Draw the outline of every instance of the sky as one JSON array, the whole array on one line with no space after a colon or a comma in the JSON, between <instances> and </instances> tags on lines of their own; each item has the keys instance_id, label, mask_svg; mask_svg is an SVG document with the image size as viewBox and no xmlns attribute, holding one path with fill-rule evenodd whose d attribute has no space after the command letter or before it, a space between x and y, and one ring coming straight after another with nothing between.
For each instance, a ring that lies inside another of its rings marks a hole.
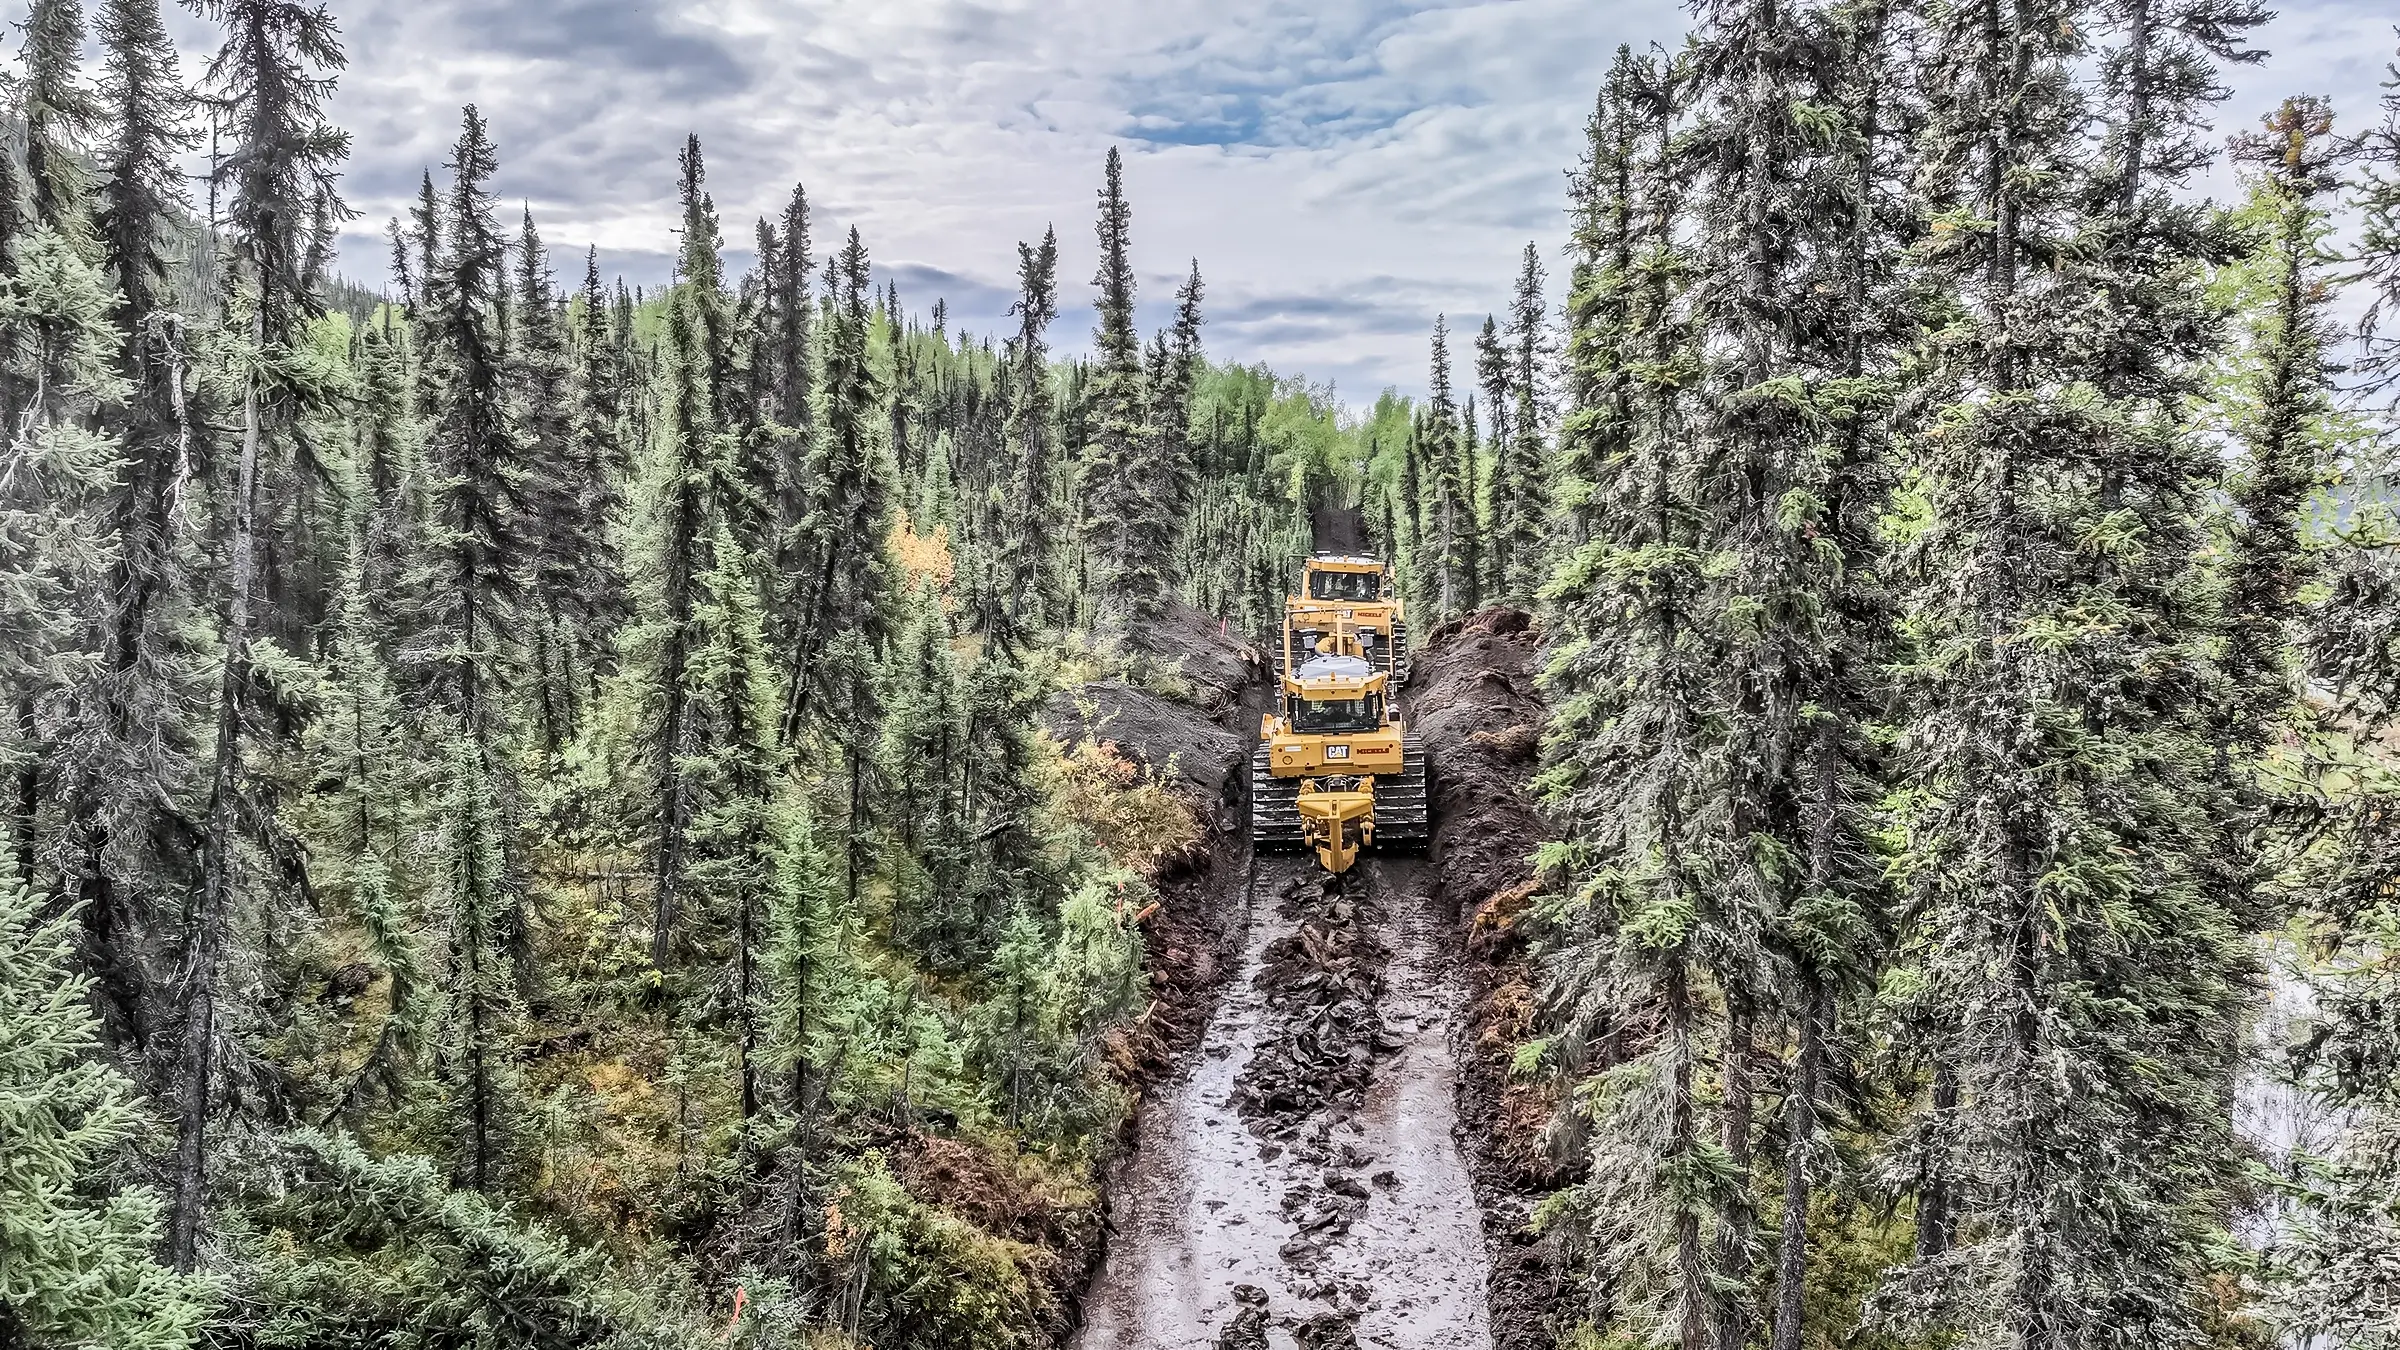
<instances>
[{"instance_id":1,"label":"sky","mask_svg":"<svg viewBox=\"0 0 2400 1350\"><path fill-rule=\"evenodd\" d=\"M912 311L946 298L955 328L997 333L1015 289L1016 244L1059 230L1063 305L1054 345L1072 351L1089 343L1094 203L1107 148L1123 151L1144 327L1164 326L1175 286L1196 258L1204 278L1210 354L1330 382L1355 407L1388 385L1413 394L1426 385L1426 340L1438 311L1466 330L1505 303L1526 241L1539 246L1560 300L1567 178L1600 77L1618 44L1678 41L1686 11L1638 0L353 0L330 0L350 53L332 108L355 139L344 191L361 216L344 242L343 270L373 285L384 275L383 225L446 158L463 103L478 104L498 145L501 199L528 203L570 283L585 245L597 246L604 270L645 285L666 280L674 251L676 151L696 132L736 266L757 220L806 183L820 248L853 225ZM2363 125L2394 44L2391 0L2291 0L2257 40L2271 58L2234 71L2220 130L2246 128L2288 92L2326 92L2348 128ZM210 36L187 14L177 22L196 62Z\"/></svg>"}]
</instances>

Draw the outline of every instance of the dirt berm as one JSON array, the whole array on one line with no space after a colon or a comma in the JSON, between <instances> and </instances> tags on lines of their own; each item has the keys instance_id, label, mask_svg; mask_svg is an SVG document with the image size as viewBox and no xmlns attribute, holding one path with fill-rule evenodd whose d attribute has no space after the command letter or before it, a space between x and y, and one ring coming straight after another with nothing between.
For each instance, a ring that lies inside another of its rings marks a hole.
<instances>
[{"instance_id":1,"label":"dirt berm","mask_svg":"<svg viewBox=\"0 0 2400 1350\"><path fill-rule=\"evenodd\" d=\"M1530 1034L1534 1009L1531 975L1515 926L1535 889L1533 856L1545 830L1530 794L1546 713L1536 681L1542 659L1541 635L1524 611L1495 607L1439 627L1427 638L1416 659L1409 704L1412 727L1425 737L1432 763L1435 830L1430 859L1466 950L1465 974L1474 1002L1463 1033L1458 1106L1491 1258L1490 1325L1496 1350L1533 1350L1556 1342L1555 1310L1572 1306L1570 1276L1556 1242L1535 1239L1527 1227L1534 1207L1562 1179L1545 1154L1540 1137L1552 1104L1540 1087L1510 1082L1508 1069L1515 1046Z\"/></svg>"},{"instance_id":2,"label":"dirt berm","mask_svg":"<svg viewBox=\"0 0 2400 1350\"><path fill-rule=\"evenodd\" d=\"M1230 725L1258 674L1256 651L1218 622L1182 604L1172 605L1157 631L1154 650L1162 654L1162 666L1144 680L1150 690L1113 677L1054 693L1044 706L1044 721L1053 734L1070 743L1087 737L1112 745L1139 766L1181 784L1203 809L1204 821L1232 801L1225 795L1228 776L1256 738L1255 726Z\"/></svg>"}]
</instances>

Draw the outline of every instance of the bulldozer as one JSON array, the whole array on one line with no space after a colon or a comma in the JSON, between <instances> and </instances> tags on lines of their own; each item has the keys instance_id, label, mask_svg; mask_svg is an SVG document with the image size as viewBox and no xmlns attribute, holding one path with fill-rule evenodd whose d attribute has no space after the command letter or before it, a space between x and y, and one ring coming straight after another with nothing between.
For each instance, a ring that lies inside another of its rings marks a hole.
<instances>
[{"instance_id":1,"label":"bulldozer","mask_svg":"<svg viewBox=\"0 0 2400 1350\"><path fill-rule=\"evenodd\" d=\"M1329 631L1328 622L1337 616L1353 628L1357 654L1381 671L1395 688L1408 682L1410 671L1408 630L1392 569L1378 558L1322 552L1304 560L1300 592L1286 599L1287 628L1296 615L1307 624L1298 634L1297 651L1312 654ZM1278 676L1283 672L1282 651L1276 651Z\"/></svg>"},{"instance_id":2,"label":"bulldozer","mask_svg":"<svg viewBox=\"0 0 2400 1350\"><path fill-rule=\"evenodd\" d=\"M1258 850L1311 848L1328 874L1346 873L1364 848L1390 849L1421 845L1429 836L1429 791L1426 758L1418 737L1408 734L1391 691L1392 676L1371 659L1352 604L1318 605L1297 602L1287 607L1278 665L1280 674L1277 710L1262 716L1262 741L1254 752L1251 781L1252 840Z\"/></svg>"}]
</instances>

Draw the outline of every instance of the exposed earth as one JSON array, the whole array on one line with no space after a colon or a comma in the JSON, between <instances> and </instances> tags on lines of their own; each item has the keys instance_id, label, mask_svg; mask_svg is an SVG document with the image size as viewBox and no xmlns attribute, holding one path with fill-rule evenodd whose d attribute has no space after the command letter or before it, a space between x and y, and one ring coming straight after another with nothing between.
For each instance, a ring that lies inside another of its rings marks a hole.
<instances>
[{"instance_id":1,"label":"exposed earth","mask_svg":"<svg viewBox=\"0 0 2400 1350\"><path fill-rule=\"evenodd\" d=\"M1358 1346L1449 1350L1521 1343L1531 1329L1524 1307L1546 1268L1539 1246L1524 1240L1525 1197L1543 1181L1511 1127L1522 1116L1488 1051L1490 1018L1515 1006L1494 994L1522 980L1493 897L1524 897L1539 828L1525 795L1541 718L1531 679L1536 641L1522 613L1497 609L1445 628L1427 643L1403 705L1432 750L1437 835L1429 856L1371 855L1346 878L1326 879L1307 854L1249 854L1235 803L1206 874L1186 880L1168 909L1175 940L1168 995L1188 1005L1197 1043L1171 1049L1113 1181L1108 1245L1083 1302L1082 1350ZM1221 729L1192 707L1107 691L1143 744L1127 751L1182 778L1194 796L1206 795L1250 744L1243 728L1259 697L1211 701ZM1184 758L1222 734L1235 743L1216 774Z\"/></svg>"}]
</instances>

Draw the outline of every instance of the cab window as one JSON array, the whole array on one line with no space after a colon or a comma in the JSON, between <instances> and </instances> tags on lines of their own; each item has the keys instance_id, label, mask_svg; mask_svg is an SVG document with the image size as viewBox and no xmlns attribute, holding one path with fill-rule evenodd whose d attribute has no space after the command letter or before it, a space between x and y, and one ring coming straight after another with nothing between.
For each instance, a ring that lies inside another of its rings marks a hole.
<instances>
[{"instance_id":1,"label":"cab window","mask_svg":"<svg viewBox=\"0 0 2400 1350\"><path fill-rule=\"evenodd\" d=\"M1311 574L1311 599L1357 603L1372 602L1378 598L1380 575L1374 572L1317 571Z\"/></svg>"},{"instance_id":2,"label":"cab window","mask_svg":"<svg viewBox=\"0 0 2400 1350\"><path fill-rule=\"evenodd\" d=\"M1370 732L1379 729L1382 714L1381 695L1369 694L1347 699L1299 700L1294 721L1298 731L1313 734L1341 734Z\"/></svg>"}]
</instances>

